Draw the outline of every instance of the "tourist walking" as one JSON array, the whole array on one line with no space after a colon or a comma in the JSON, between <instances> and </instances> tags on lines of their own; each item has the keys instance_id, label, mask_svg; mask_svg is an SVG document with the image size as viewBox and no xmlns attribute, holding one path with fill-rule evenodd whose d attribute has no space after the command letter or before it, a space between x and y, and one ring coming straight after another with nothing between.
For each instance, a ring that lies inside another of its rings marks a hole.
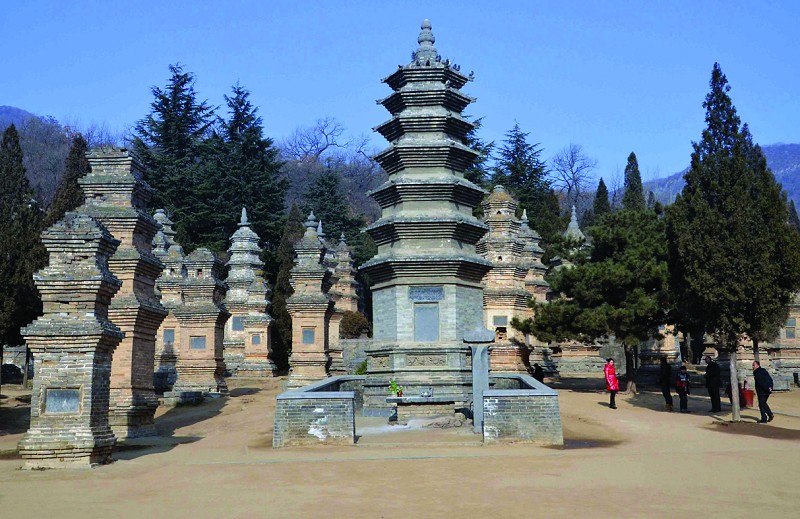
<instances>
[{"instance_id":1,"label":"tourist walking","mask_svg":"<svg viewBox=\"0 0 800 519\"><path fill-rule=\"evenodd\" d=\"M667 361L666 357L661 357L661 360L659 372L659 378L658 382L665 400L666 410L670 412L673 411L673 398L671 394L671 386L673 378L672 375L672 369Z\"/></svg>"},{"instance_id":2,"label":"tourist walking","mask_svg":"<svg viewBox=\"0 0 800 519\"><path fill-rule=\"evenodd\" d=\"M608 357L607 363L604 367L604 372L606 383L606 387L610 394L610 403L609 407L612 409L617 409L615 402L616 395L619 390L619 383L617 377L613 359Z\"/></svg>"},{"instance_id":3,"label":"tourist walking","mask_svg":"<svg viewBox=\"0 0 800 519\"><path fill-rule=\"evenodd\" d=\"M676 378L676 389L679 396L680 404L680 413L689 413L688 404L688 396L690 393L690 388L691 386L688 372L686 367L684 364L680 369Z\"/></svg>"},{"instance_id":4,"label":"tourist walking","mask_svg":"<svg viewBox=\"0 0 800 519\"><path fill-rule=\"evenodd\" d=\"M761 367L759 361L754 361L752 364L755 387L761 418L758 423L766 423L773 420L774 415L767 403L768 398L773 390L773 381L767 370Z\"/></svg>"},{"instance_id":5,"label":"tourist walking","mask_svg":"<svg viewBox=\"0 0 800 519\"><path fill-rule=\"evenodd\" d=\"M707 355L704 360L706 364L705 383L707 389L710 397L712 406L709 412L716 413L721 412L720 392L721 384L721 379L720 368L716 360Z\"/></svg>"}]
</instances>

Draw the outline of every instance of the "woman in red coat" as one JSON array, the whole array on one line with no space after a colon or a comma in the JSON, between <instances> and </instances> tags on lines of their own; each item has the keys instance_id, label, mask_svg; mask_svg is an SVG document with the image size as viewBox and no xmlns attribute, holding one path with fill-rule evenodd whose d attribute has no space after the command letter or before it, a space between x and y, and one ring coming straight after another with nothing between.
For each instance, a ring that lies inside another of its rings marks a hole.
<instances>
[{"instance_id":1,"label":"woman in red coat","mask_svg":"<svg viewBox=\"0 0 800 519\"><path fill-rule=\"evenodd\" d=\"M610 409L616 409L615 396L619 389L619 383L617 377L613 359L608 357L607 363L604 367L604 372L606 383L606 387L610 394Z\"/></svg>"}]
</instances>

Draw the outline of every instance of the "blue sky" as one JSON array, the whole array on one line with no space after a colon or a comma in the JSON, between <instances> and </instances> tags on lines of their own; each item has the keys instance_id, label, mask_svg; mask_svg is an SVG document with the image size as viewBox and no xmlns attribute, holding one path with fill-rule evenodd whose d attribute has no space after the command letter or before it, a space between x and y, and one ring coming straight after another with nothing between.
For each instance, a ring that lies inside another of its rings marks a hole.
<instances>
[{"instance_id":1,"label":"blue sky","mask_svg":"<svg viewBox=\"0 0 800 519\"><path fill-rule=\"evenodd\" d=\"M570 143L582 144L586 153L598 160L597 176L611 177L623 169L628 153L635 150L645 180L677 172L688 165L692 140L697 140L704 125L702 105L713 63L718 60L731 83L733 101L759 143L800 142L800 58L797 23L800 18L800 2L636 2L632 1L558 2L510 1L497 2L219 1L36 1L0 0L0 35L4 48L0 69L0 103L84 124L106 122L112 130L121 131L148 113L152 86L166 84L169 64L179 62L196 75L199 95L216 106L237 80L248 89L263 118L267 135L278 140L324 116L338 119L352 135L371 135L374 148L381 149L386 143L370 130L389 116L375 101L391 92L380 80L410 59L422 19L431 19L438 51L477 76L464 90L479 100L466 113L484 118L483 138L499 142L515 121L543 146L546 158Z\"/></svg>"}]
</instances>

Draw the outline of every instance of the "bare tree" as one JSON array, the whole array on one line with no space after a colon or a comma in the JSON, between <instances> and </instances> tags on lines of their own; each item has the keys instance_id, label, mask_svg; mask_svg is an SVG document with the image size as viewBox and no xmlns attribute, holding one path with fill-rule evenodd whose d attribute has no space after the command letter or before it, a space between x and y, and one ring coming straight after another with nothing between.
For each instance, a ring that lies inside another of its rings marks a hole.
<instances>
[{"instance_id":1,"label":"bare tree","mask_svg":"<svg viewBox=\"0 0 800 519\"><path fill-rule=\"evenodd\" d=\"M280 147L286 159L299 161L314 160L319 160L325 153L334 148L345 148L349 143L342 143L341 138L345 129L339 122L332 118L327 117L322 119L318 119L312 127L302 127L295 130L293 134L282 143Z\"/></svg>"},{"instance_id":2,"label":"bare tree","mask_svg":"<svg viewBox=\"0 0 800 519\"><path fill-rule=\"evenodd\" d=\"M578 205L582 194L590 185L593 172L597 165L597 161L585 155L581 145L571 144L556 154L551 160L551 167L554 185L565 194L566 202L570 205Z\"/></svg>"},{"instance_id":3,"label":"bare tree","mask_svg":"<svg viewBox=\"0 0 800 519\"><path fill-rule=\"evenodd\" d=\"M624 194L624 172L618 165L614 172L609 175L609 179L608 186L610 194L610 203L613 211L621 206L621 201Z\"/></svg>"}]
</instances>

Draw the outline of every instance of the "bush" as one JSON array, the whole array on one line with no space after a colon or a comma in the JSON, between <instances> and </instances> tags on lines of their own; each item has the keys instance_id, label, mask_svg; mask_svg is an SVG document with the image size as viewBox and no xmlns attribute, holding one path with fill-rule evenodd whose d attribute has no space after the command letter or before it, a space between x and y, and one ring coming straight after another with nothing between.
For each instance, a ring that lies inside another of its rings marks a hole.
<instances>
[{"instance_id":1,"label":"bush","mask_svg":"<svg viewBox=\"0 0 800 519\"><path fill-rule=\"evenodd\" d=\"M364 360L357 368L355 371L355 375L366 375L367 373L367 360Z\"/></svg>"},{"instance_id":2,"label":"bush","mask_svg":"<svg viewBox=\"0 0 800 519\"><path fill-rule=\"evenodd\" d=\"M345 311L340 326L340 338L351 339L359 338L364 334L369 332L370 328L369 322L365 316L359 312Z\"/></svg>"}]
</instances>

